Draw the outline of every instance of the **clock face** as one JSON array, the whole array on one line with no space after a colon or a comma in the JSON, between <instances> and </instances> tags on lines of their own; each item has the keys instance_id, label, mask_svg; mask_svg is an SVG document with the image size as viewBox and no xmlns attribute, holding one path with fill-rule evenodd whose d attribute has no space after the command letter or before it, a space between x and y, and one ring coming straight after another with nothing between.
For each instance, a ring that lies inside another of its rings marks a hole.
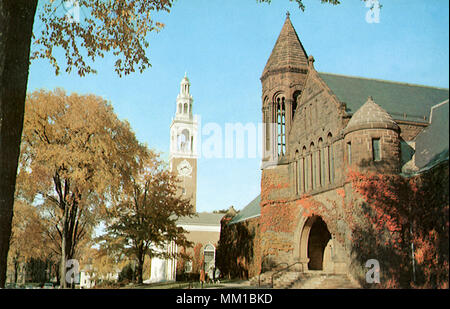
<instances>
[{"instance_id":1,"label":"clock face","mask_svg":"<svg viewBox=\"0 0 450 309\"><path fill-rule=\"evenodd\" d=\"M188 161L184 160L179 164L178 164L177 168L179 175L184 176L189 176L192 172L192 167L189 163Z\"/></svg>"}]
</instances>

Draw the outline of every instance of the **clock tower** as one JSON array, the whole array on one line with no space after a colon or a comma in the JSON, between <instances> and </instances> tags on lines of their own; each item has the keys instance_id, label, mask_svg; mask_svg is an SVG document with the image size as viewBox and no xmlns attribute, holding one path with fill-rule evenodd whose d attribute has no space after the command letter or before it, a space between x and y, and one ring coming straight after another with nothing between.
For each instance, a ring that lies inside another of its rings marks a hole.
<instances>
[{"instance_id":1,"label":"clock tower","mask_svg":"<svg viewBox=\"0 0 450 309\"><path fill-rule=\"evenodd\" d=\"M176 173L180 180L179 184L181 187L180 194L184 197L190 199L194 212L196 211L196 197L197 175L197 129L198 131L197 116L192 114L193 106L193 99L190 93L190 83L186 73L180 84L180 91L176 100L176 111L170 127L170 142L169 165L170 170Z\"/></svg>"}]
</instances>

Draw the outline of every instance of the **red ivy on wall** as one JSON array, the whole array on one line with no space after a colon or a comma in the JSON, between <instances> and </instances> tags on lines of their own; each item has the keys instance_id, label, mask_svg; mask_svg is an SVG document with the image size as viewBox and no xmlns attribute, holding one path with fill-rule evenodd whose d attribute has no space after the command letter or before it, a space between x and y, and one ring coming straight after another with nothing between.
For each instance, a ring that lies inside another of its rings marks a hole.
<instances>
[{"instance_id":1,"label":"red ivy on wall","mask_svg":"<svg viewBox=\"0 0 450 309\"><path fill-rule=\"evenodd\" d=\"M381 287L405 287L448 288L448 272L449 268L448 237L449 219L448 212L448 165L418 176L408 178L398 175L364 174L352 171L348 175L348 179L351 183L354 190L360 194L365 202L361 207L368 226L359 225L359 230L355 230L356 239L362 243L367 242L367 238L371 238L370 246L374 246L371 250L363 245L358 246L359 254L364 255L364 250L378 254L385 265L384 280ZM371 235L362 233L369 230Z\"/></svg>"}]
</instances>

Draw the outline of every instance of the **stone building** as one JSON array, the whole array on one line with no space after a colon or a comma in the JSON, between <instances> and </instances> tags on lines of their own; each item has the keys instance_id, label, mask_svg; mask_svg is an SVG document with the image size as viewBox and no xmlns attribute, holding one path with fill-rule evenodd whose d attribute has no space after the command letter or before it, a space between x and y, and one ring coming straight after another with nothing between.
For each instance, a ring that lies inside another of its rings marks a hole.
<instances>
[{"instance_id":1,"label":"stone building","mask_svg":"<svg viewBox=\"0 0 450 309\"><path fill-rule=\"evenodd\" d=\"M352 230L345 218L357 211L350 208L361 204L361 198L353 189L347 178L349 171L387 175L404 175L412 172L417 173L433 158L440 157L439 161L448 160L448 112L438 112L441 124L447 122L447 131L437 133L444 135L438 148L433 143L433 138L418 138L432 126L430 112L434 106L448 107L449 89L317 72L314 66L314 58L306 52L287 14L285 22L261 76L262 90L262 119L264 124L260 208L250 205L248 217L258 220L259 232L255 240L253 259L249 264L249 277L256 275L265 264L274 265L284 263L297 271L321 270L331 273L349 273L353 270L352 247ZM414 150L423 147L420 153Z\"/></svg>"}]
</instances>

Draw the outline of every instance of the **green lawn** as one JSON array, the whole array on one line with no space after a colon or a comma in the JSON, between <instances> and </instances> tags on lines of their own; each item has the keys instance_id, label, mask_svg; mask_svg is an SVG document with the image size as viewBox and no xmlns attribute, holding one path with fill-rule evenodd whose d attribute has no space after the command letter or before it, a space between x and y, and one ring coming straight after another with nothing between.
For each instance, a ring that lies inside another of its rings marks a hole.
<instances>
[{"instance_id":1,"label":"green lawn","mask_svg":"<svg viewBox=\"0 0 450 309\"><path fill-rule=\"evenodd\" d=\"M121 288L130 289L189 289L187 288L202 289L200 282L165 282L163 283L157 283L137 285L132 285ZM218 288L216 289L225 288L229 288L229 284L234 284L238 285L242 281L236 280L225 280L218 283L204 283L202 288Z\"/></svg>"}]
</instances>

